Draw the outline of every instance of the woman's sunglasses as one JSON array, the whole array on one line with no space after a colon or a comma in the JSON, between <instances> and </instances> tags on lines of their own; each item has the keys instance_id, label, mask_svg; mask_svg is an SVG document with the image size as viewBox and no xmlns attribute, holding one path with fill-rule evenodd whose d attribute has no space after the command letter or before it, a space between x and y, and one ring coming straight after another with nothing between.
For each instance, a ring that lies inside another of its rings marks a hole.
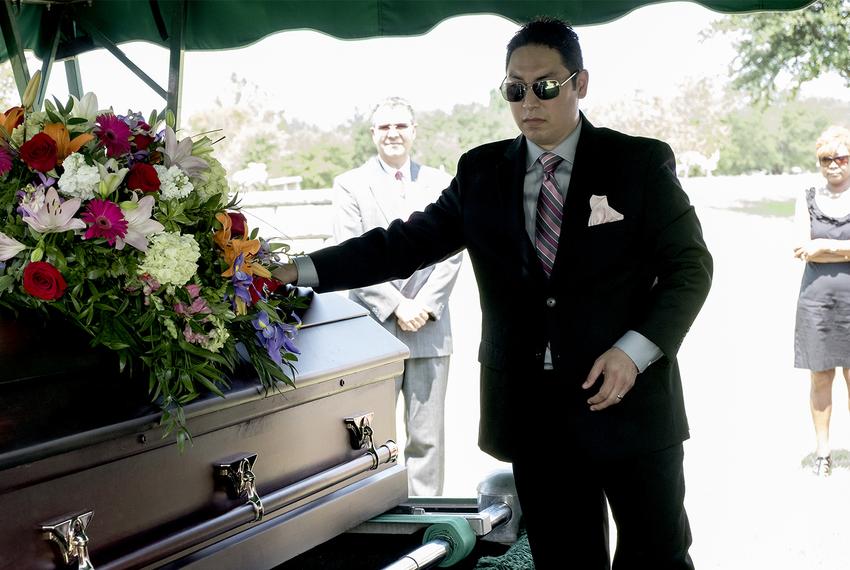
<instances>
[{"instance_id":1,"label":"woman's sunglasses","mask_svg":"<svg viewBox=\"0 0 850 570\"><path fill-rule=\"evenodd\" d=\"M828 167L833 161L839 166L843 166L847 165L850 160L850 156L846 155L840 156L827 156L819 157L819 162L822 167Z\"/></svg>"},{"instance_id":2,"label":"woman's sunglasses","mask_svg":"<svg viewBox=\"0 0 850 570\"><path fill-rule=\"evenodd\" d=\"M500 87L500 91L504 99L510 102L518 102L524 99L528 91L529 86L538 99L543 100L549 100L558 96L560 92L560 88L577 75L580 70L577 70L565 80L561 82L553 79L536 81L529 85L523 82L508 82L506 77L503 81Z\"/></svg>"}]
</instances>

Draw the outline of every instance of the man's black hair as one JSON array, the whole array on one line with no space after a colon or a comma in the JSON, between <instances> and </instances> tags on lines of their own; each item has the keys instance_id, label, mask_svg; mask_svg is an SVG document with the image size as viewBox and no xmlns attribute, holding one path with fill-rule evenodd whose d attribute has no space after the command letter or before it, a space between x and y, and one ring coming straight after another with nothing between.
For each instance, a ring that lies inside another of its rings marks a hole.
<instances>
[{"instance_id":1,"label":"man's black hair","mask_svg":"<svg viewBox=\"0 0 850 570\"><path fill-rule=\"evenodd\" d=\"M541 45L557 50L560 54L564 66L572 73L583 69L583 60L577 34L569 24L562 20L550 17L539 17L527 23L519 30L515 34L507 45L506 68L514 51L518 48L529 45ZM577 76L573 80L573 85L576 86Z\"/></svg>"}]
</instances>

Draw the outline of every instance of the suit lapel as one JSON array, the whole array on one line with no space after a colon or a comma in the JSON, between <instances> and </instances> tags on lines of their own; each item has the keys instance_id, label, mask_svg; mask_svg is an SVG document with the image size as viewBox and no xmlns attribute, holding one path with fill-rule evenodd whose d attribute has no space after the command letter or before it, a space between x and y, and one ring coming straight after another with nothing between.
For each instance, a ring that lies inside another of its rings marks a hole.
<instances>
[{"instance_id":1,"label":"suit lapel","mask_svg":"<svg viewBox=\"0 0 850 570\"><path fill-rule=\"evenodd\" d=\"M524 182L526 173L527 147L524 136L520 136L511 143L505 153L505 160L501 166L501 171L496 173L500 184L500 195L505 202L504 209L508 214L506 225L507 235L516 236L513 242L516 246L516 252L520 260L520 265L524 274L529 274L542 279L545 275L538 260L535 248L526 230L524 203Z\"/></svg>"},{"instance_id":2,"label":"suit lapel","mask_svg":"<svg viewBox=\"0 0 850 570\"><path fill-rule=\"evenodd\" d=\"M582 125L575 156L565 203L564 214L557 252L552 274L552 279L556 279L559 275L561 266L576 267L576 261L579 251L582 233L587 224L590 213L589 199L593 191L592 177L594 168L593 163L593 157L597 155L595 148L596 136L596 128L581 114ZM565 275L570 277L570 272L567 268Z\"/></svg>"},{"instance_id":3,"label":"suit lapel","mask_svg":"<svg viewBox=\"0 0 850 570\"><path fill-rule=\"evenodd\" d=\"M403 203L397 187L395 181L385 173L376 156L371 161L367 177L370 190L375 200L376 205L385 218L385 225L400 217L403 210Z\"/></svg>"}]
</instances>

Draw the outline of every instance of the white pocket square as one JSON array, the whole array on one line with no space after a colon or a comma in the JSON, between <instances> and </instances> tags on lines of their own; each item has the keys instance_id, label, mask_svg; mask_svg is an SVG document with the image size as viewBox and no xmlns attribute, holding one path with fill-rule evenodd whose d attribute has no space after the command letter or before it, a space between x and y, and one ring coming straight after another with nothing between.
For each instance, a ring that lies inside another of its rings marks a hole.
<instances>
[{"instance_id":1,"label":"white pocket square","mask_svg":"<svg viewBox=\"0 0 850 570\"><path fill-rule=\"evenodd\" d=\"M609 205L607 196L603 195L602 196L592 195L590 199L590 206L591 210L588 222L588 227L623 220L624 216Z\"/></svg>"}]
</instances>

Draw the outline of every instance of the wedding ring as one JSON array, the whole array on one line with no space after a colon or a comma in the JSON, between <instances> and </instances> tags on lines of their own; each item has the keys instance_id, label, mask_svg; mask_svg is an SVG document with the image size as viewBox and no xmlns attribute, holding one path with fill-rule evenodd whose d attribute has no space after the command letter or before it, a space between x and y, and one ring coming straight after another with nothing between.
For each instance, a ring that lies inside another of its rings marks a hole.
<instances>
[{"instance_id":1,"label":"wedding ring","mask_svg":"<svg viewBox=\"0 0 850 570\"><path fill-rule=\"evenodd\" d=\"M622 400L623 398L623 394L617 394L616 397L618 400Z\"/></svg>"}]
</instances>

